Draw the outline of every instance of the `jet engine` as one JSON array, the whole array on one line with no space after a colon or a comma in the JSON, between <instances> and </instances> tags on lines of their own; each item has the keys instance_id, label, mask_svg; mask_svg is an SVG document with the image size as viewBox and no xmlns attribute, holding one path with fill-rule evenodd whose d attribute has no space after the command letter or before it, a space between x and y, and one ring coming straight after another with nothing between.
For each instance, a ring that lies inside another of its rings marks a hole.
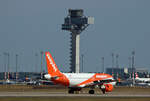
<instances>
[{"instance_id":1,"label":"jet engine","mask_svg":"<svg viewBox=\"0 0 150 101\"><path fill-rule=\"evenodd\" d=\"M45 74L44 77L47 79L51 80L52 78L53 77L49 74Z\"/></svg>"},{"instance_id":2,"label":"jet engine","mask_svg":"<svg viewBox=\"0 0 150 101\"><path fill-rule=\"evenodd\" d=\"M58 76L52 76L49 74L45 74L44 77L49 80L55 80L59 78Z\"/></svg>"},{"instance_id":3,"label":"jet engine","mask_svg":"<svg viewBox=\"0 0 150 101\"><path fill-rule=\"evenodd\" d=\"M113 85L111 84L104 84L105 88L106 93L107 92L111 92L113 89Z\"/></svg>"},{"instance_id":4,"label":"jet engine","mask_svg":"<svg viewBox=\"0 0 150 101\"><path fill-rule=\"evenodd\" d=\"M111 92L113 89L113 85L111 84L104 84L103 85L102 84L100 88L102 91L104 95L105 93L106 92Z\"/></svg>"}]
</instances>

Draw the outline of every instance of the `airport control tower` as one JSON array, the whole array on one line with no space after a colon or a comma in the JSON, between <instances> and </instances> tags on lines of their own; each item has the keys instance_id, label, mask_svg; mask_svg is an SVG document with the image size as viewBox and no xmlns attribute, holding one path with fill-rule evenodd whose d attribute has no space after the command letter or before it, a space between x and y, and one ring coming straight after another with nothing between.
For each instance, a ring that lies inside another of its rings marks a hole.
<instances>
[{"instance_id":1,"label":"airport control tower","mask_svg":"<svg viewBox=\"0 0 150 101\"><path fill-rule=\"evenodd\" d=\"M70 69L71 71L69 72L79 73L80 69L80 60L79 62L80 55L80 51L79 53L80 47L80 33L90 24L94 24L94 18L92 17L87 17L83 15L83 10L81 9L70 9L68 10L69 12L68 16L64 19L64 24L62 24L62 30L66 30L71 32L71 50L70 48L71 52L70 51L71 55L71 65Z\"/></svg>"}]
</instances>

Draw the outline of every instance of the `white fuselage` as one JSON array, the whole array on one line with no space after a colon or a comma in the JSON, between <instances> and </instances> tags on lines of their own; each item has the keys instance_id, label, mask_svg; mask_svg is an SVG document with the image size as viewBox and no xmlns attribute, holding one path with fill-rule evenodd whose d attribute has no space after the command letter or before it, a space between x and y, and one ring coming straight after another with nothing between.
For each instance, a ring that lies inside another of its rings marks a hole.
<instances>
[{"instance_id":1,"label":"white fuselage","mask_svg":"<svg viewBox=\"0 0 150 101\"><path fill-rule=\"evenodd\" d=\"M90 79L91 81L95 81L95 77L93 77L95 75L95 73L63 73L63 75L65 75L69 81L69 87L74 87L74 86L77 86L78 84L81 84L79 87L83 87L87 85L87 83L83 83L84 82ZM110 82L110 84L115 85L117 83L114 81L113 77L108 77L108 78L103 79L103 78L105 75L98 75L96 76L99 80L107 80L107 79L110 80L110 79L113 80L113 82ZM48 74L45 75L45 78L50 79L52 77ZM92 83L92 82L88 82L88 83ZM81 84L82 82L83 84Z\"/></svg>"},{"instance_id":2,"label":"white fuselage","mask_svg":"<svg viewBox=\"0 0 150 101\"><path fill-rule=\"evenodd\" d=\"M150 81L150 78L135 78L135 80L139 81L146 82Z\"/></svg>"},{"instance_id":3,"label":"white fuselage","mask_svg":"<svg viewBox=\"0 0 150 101\"><path fill-rule=\"evenodd\" d=\"M95 73L62 73L69 79L69 83L70 85L68 86L76 86L76 85L81 83L91 78L92 78Z\"/></svg>"}]
</instances>

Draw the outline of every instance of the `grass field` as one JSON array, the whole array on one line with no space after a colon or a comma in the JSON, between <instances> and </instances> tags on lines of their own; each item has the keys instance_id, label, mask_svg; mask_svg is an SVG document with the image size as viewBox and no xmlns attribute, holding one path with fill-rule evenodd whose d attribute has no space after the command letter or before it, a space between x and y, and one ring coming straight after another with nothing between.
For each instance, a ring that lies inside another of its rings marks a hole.
<instances>
[{"instance_id":1,"label":"grass field","mask_svg":"<svg viewBox=\"0 0 150 101\"><path fill-rule=\"evenodd\" d=\"M56 97L58 98L54 97L11 97L7 98L0 98L0 101L150 101L150 98L137 98L133 97L127 98L113 98L115 97L110 98L109 96L109 98L93 97L95 98L91 97L77 97L79 98L75 97Z\"/></svg>"}]
</instances>

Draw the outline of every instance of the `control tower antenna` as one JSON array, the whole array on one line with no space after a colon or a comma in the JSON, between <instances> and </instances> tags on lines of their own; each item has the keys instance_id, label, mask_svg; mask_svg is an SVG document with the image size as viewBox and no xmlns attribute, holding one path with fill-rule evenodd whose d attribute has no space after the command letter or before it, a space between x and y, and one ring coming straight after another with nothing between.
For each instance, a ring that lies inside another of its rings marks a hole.
<instances>
[{"instance_id":1,"label":"control tower antenna","mask_svg":"<svg viewBox=\"0 0 150 101\"><path fill-rule=\"evenodd\" d=\"M84 29L85 31L86 26L87 28L89 24L94 24L94 18L92 17L85 17L83 14L83 9L70 9L68 10L69 12L68 16L64 19L64 24L62 24L62 30L66 30L71 32L71 50L70 48L71 52L70 51L71 55L71 61L70 59L71 63L70 72L79 73L80 67L79 68L80 64L79 58L80 56L80 52L79 54L80 46L80 34Z\"/></svg>"}]
</instances>

